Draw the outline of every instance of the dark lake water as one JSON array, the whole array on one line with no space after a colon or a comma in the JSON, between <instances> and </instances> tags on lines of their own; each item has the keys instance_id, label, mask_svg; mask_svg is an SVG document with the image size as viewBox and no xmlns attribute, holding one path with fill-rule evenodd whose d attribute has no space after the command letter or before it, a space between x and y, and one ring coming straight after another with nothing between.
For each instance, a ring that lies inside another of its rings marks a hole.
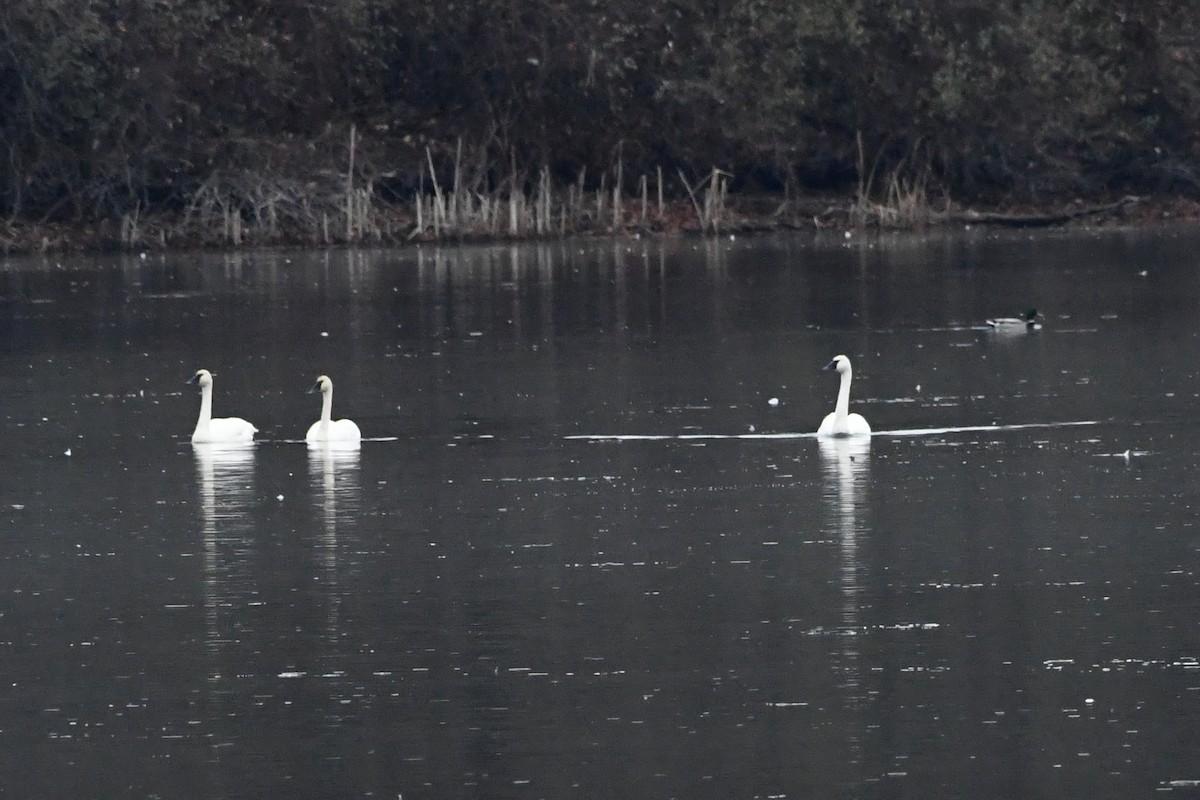
<instances>
[{"instance_id":1,"label":"dark lake water","mask_svg":"<svg viewBox=\"0 0 1200 800\"><path fill-rule=\"evenodd\" d=\"M1200 484L1200 229L1014 234L597 242L360 252L0 260L0 785L29 798L1119 798L1200 793ZM215 372L215 414L246 417L261 430L253 449L217 450L189 443L200 399L185 381L200 366ZM810 435L835 402L836 377L819 369L840 352L854 361L852 405L877 431L868 441L819 441ZM318 372L335 380L334 415L354 418L366 438L358 452L309 451L302 440L321 403L306 391ZM1006 336L980 328L984 319L1033 306L1045 313L1043 330Z\"/></svg>"}]
</instances>

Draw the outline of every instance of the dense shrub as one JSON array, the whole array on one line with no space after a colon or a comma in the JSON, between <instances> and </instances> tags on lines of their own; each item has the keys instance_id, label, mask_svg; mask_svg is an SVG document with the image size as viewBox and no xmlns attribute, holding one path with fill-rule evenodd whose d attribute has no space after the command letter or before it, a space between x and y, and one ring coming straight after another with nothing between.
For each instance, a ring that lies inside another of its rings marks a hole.
<instances>
[{"instance_id":1,"label":"dense shrub","mask_svg":"<svg viewBox=\"0 0 1200 800\"><path fill-rule=\"evenodd\" d=\"M22 219L103 219L148 209L184 209L220 175L321 182L345 171L350 126L362 134L354 169L381 191L410 193L430 155L442 170L457 159L465 181L488 188L546 167L562 182L605 172L620 158L626 178L661 167L668 173L702 174L717 165L743 178L743 185L881 193L890 180L918 181L932 193L961 200L1019 201L1143 191L1195 194L1200 186L1200 53L1195 2L1157 0L738 0L704 3L662 0L319 0L7 0L0 9L0 213Z\"/></svg>"}]
</instances>

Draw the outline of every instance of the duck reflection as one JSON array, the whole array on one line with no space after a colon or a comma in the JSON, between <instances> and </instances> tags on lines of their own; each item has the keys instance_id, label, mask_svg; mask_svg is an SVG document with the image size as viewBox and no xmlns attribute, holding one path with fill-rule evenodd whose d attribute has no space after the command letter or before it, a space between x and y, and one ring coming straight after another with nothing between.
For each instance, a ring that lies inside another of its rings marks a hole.
<instances>
[{"instance_id":1,"label":"duck reflection","mask_svg":"<svg viewBox=\"0 0 1200 800\"><path fill-rule=\"evenodd\" d=\"M361 493L359 463L360 451L358 447L340 447L334 442L309 444L308 451L310 484L314 501L321 508L322 522L321 539L316 549L323 576L322 581L328 600L327 634L333 642L338 639L340 630L339 617L341 598L339 567L339 518L344 527L351 526L360 504Z\"/></svg>"},{"instance_id":2,"label":"duck reflection","mask_svg":"<svg viewBox=\"0 0 1200 800\"><path fill-rule=\"evenodd\" d=\"M840 580L842 602L841 613L840 686L845 692L847 711L853 713L867 700L863 684L858 638L862 625L860 617L862 581L860 574L859 540L866 530L867 491L870 477L870 436L822 437L818 439L823 478L822 495L828 518L828 528L838 537ZM853 761L860 761L858 736L852 734Z\"/></svg>"},{"instance_id":3,"label":"duck reflection","mask_svg":"<svg viewBox=\"0 0 1200 800\"><path fill-rule=\"evenodd\" d=\"M208 647L214 651L233 634L223 630L222 613L238 607L238 597L252 592L252 565L254 549L253 525L250 515L253 499L253 477L255 449L253 444L238 445L197 443L192 445L196 467L196 477L201 511L204 569L204 597Z\"/></svg>"}]
</instances>

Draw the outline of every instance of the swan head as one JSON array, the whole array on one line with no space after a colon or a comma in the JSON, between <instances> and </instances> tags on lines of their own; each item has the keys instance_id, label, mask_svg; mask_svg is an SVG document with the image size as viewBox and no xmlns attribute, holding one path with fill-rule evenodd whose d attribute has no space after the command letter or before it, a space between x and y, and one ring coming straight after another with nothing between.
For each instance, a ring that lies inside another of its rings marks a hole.
<instances>
[{"instance_id":1,"label":"swan head","mask_svg":"<svg viewBox=\"0 0 1200 800\"><path fill-rule=\"evenodd\" d=\"M332 391L332 380L327 376L321 374L307 392L312 393L319 392L323 394L326 394Z\"/></svg>"},{"instance_id":2,"label":"swan head","mask_svg":"<svg viewBox=\"0 0 1200 800\"><path fill-rule=\"evenodd\" d=\"M839 374L844 374L851 371L851 363L847 356L838 354L822 369L836 372Z\"/></svg>"},{"instance_id":3,"label":"swan head","mask_svg":"<svg viewBox=\"0 0 1200 800\"><path fill-rule=\"evenodd\" d=\"M213 375L207 369L199 369L187 382L186 384L197 385L201 388L206 388L211 386L213 382Z\"/></svg>"}]
</instances>

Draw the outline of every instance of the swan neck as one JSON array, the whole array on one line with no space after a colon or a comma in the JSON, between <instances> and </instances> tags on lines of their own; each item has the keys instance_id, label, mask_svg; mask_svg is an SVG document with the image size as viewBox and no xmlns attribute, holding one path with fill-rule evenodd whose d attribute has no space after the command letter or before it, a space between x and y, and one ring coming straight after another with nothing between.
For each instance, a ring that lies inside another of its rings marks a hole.
<instances>
[{"instance_id":1,"label":"swan neck","mask_svg":"<svg viewBox=\"0 0 1200 800\"><path fill-rule=\"evenodd\" d=\"M326 423L330 422L331 418L332 402L332 387L327 391L322 393L322 403L321 422Z\"/></svg>"},{"instance_id":2,"label":"swan neck","mask_svg":"<svg viewBox=\"0 0 1200 800\"><path fill-rule=\"evenodd\" d=\"M210 384L209 386L203 386L201 390L201 404L197 426L203 425L211 421L212 415L212 388Z\"/></svg>"},{"instance_id":3,"label":"swan neck","mask_svg":"<svg viewBox=\"0 0 1200 800\"><path fill-rule=\"evenodd\" d=\"M845 420L848 416L850 388L853 373L848 369L841 373L840 385L835 408L835 416L838 421Z\"/></svg>"}]
</instances>

